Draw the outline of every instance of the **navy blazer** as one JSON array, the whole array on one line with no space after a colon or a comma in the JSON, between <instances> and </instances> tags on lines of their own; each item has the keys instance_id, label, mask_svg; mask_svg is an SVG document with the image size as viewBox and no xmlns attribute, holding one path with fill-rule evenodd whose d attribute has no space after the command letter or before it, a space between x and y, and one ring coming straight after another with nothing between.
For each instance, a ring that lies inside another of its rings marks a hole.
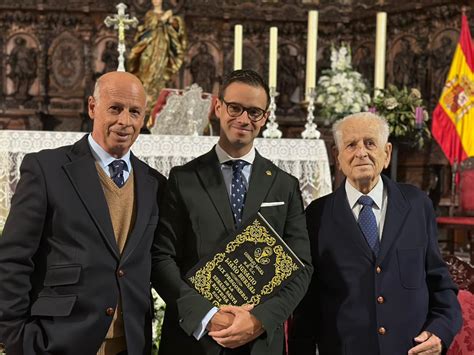
<instances>
[{"instance_id":1,"label":"navy blazer","mask_svg":"<svg viewBox=\"0 0 474 355\"><path fill-rule=\"evenodd\" d=\"M344 184L331 194L312 202L306 210L307 223L311 244L312 258L315 270L308 293L295 311L294 324L291 333L290 347L292 355L314 354L317 342L321 354L381 354L385 355L406 353L415 344L413 338L425 329L440 337L445 347L449 346L461 326L462 320L460 308L457 298L457 289L439 252L435 217L431 201L421 190L409 185L395 183L383 176L383 181L389 197L379 256L375 258L358 226L348 202Z\"/></svg>"},{"instance_id":2,"label":"navy blazer","mask_svg":"<svg viewBox=\"0 0 474 355\"><path fill-rule=\"evenodd\" d=\"M131 154L131 163L133 167L135 191L136 219L121 255L115 239L107 204L86 136L81 139L73 145L26 155L20 168L21 177L12 200L11 209L0 242L0 343L5 343L8 355L27 354L53 354L72 355L95 354L103 341L112 320L113 311L121 297L126 338L129 354L151 354L151 328L152 308L150 298L151 246L158 219L158 202L166 182L163 176Z\"/></svg>"}]
</instances>

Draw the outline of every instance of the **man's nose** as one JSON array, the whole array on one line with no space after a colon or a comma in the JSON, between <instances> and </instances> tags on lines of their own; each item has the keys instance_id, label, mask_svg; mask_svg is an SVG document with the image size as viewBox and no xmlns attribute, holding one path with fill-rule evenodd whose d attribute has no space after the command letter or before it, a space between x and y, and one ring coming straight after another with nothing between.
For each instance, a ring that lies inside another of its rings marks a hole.
<instances>
[{"instance_id":1,"label":"man's nose","mask_svg":"<svg viewBox=\"0 0 474 355\"><path fill-rule=\"evenodd\" d=\"M120 114L119 117L118 122L123 125L129 125L131 121L130 113L128 110L124 109Z\"/></svg>"},{"instance_id":2,"label":"man's nose","mask_svg":"<svg viewBox=\"0 0 474 355\"><path fill-rule=\"evenodd\" d=\"M244 123L249 124L251 120L250 119L248 115L248 112L245 110L244 110L241 115L237 117L237 120L240 122Z\"/></svg>"},{"instance_id":3,"label":"man's nose","mask_svg":"<svg viewBox=\"0 0 474 355\"><path fill-rule=\"evenodd\" d=\"M367 150L365 146L366 145L360 144L356 147L356 156L359 157L363 157L367 156Z\"/></svg>"}]
</instances>

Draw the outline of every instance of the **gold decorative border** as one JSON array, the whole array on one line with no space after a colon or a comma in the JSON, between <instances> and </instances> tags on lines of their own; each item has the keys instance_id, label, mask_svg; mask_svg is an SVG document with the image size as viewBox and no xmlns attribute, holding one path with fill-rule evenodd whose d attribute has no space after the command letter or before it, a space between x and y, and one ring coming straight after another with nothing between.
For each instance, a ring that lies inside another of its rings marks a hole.
<instances>
[{"instance_id":1,"label":"gold decorative border","mask_svg":"<svg viewBox=\"0 0 474 355\"><path fill-rule=\"evenodd\" d=\"M192 276L189 279L199 293L209 300L217 307L223 306L213 299L211 291L211 275L216 266L224 260L226 254L234 251L245 242L264 243L272 248L276 256L275 274L271 280L263 287L260 294L252 296L249 303L256 305L259 304L263 295L268 295L293 273L294 271L298 270L298 266L290 255L286 253L281 245L276 245L276 240L260 222L257 218L256 220L226 245L225 253L218 253Z\"/></svg>"}]
</instances>

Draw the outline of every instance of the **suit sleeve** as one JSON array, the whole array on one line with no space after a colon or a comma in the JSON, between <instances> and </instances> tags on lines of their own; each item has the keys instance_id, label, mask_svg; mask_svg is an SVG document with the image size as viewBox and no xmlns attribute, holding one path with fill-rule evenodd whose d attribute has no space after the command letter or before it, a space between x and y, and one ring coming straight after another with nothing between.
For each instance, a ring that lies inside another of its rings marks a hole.
<instances>
[{"instance_id":1,"label":"suit sleeve","mask_svg":"<svg viewBox=\"0 0 474 355\"><path fill-rule=\"evenodd\" d=\"M317 300L318 295L317 282L317 268L318 232L321 219L317 202L312 202L306 210L306 220L311 248L311 254L313 263L315 270L312 276L308 291L293 313L293 318L289 330L289 355L314 355L316 352L316 345L317 341L316 336L319 333L317 329L320 325L320 318L317 307L319 303Z\"/></svg>"},{"instance_id":2,"label":"suit sleeve","mask_svg":"<svg viewBox=\"0 0 474 355\"><path fill-rule=\"evenodd\" d=\"M183 250L186 244L186 230L191 224L188 213L179 193L177 177L173 168L170 173L168 184L160 209L161 213L159 223L152 248L152 282L153 286L168 305L177 308L180 326L190 336L198 327L205 316L213 307L211 303L199 294L183 280L179 266L179 262L183 257Z\"/></svg>"},{"instance_id":3,"label":"suit sleeve","mask_svg":"<svg viewBox=\"0 0 474 355\"><path fill-rule=\"evenodd\" d=\"M286 321L305 294L311 279L313 269L311 264L310 247L306 226L302 200L297 179L292 178L294 187L288 202L288 211L285 224L283 236L285 241L305 265L303 271L292 280L275 295L263 303L254 308L251 312L254 316L262 322L267 336L267 343L271 344L275 330Z\"/></svg>"},{"instance_id":4,"label":"suit sleeve","mask_svg":"<svg viewBox=\"0 0 474 355\"><path fill-rule=\"evenodd\" d=\"M5 343L8 354L23 354L23 340L25 327L29 321L30 301L29 293L32 287L30 279L34 270L34 256L40 245L47 208L47 201L44 177L37 159L35 155L26 155L20 167L21 176L11 203L11 208L0 241L0 342ZM29 344L35 339L28 339Z\"/></svg>"},{"instance_id":5,"label":"suit sleeve","mask_svg":"<svg viewBox=\"0 0 474 355\"><path fill-rule=\"evenodd\" d=\"M457 296L457 289L450 275L447 267L440 254L437 238L437 226L433 208L430 200L425 197L425 209L427 212L427 228L429 236L426 258L426 280L429 290L430 308L425 327L426 330L438 336L442 341L446 350L449 347L455 335L460 329L462 325L462 315L461 310Z\"/></svg>"}]
</instances>

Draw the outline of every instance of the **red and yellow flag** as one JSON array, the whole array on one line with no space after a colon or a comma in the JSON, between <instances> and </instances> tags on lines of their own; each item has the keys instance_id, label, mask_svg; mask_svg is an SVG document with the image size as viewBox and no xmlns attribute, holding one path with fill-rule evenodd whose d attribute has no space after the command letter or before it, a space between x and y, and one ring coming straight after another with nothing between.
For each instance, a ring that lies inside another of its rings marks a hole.
<instances>
[{"instance_id":1,"label":"red and yellow flag","mask_svg":"<svg viewBox=\"0 0 474 355\"><path fill-rule=\"evenodd\" d=\"M458 43L447 79L437 106L433 112L432 133L448 159L452 165L456 161L459 163L465 159L474 155L474 54L472 50L472 42L467 17L463 14L460 38Z\"/></svg>"}]
</instances>

